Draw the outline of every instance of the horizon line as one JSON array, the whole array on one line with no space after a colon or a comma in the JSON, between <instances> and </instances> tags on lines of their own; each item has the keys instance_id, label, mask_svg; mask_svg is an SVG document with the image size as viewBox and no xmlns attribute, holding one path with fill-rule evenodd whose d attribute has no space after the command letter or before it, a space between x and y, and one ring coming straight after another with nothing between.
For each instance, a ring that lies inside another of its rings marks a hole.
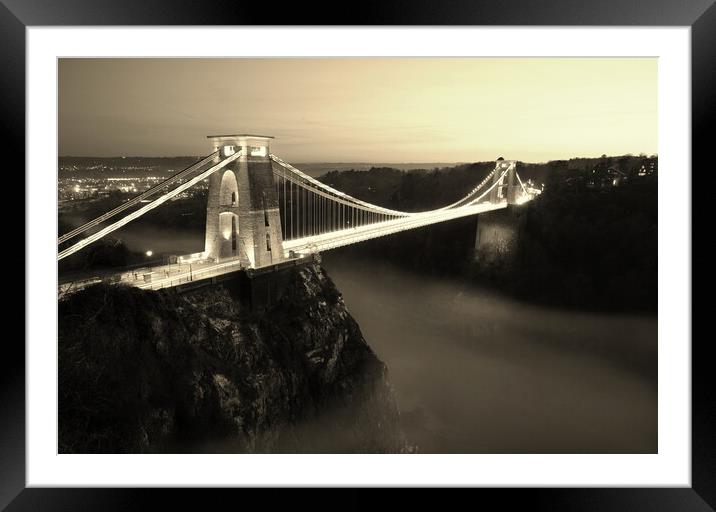
<instances>
[{"instance_id":1,"label":"horizon line","mask_svg":"<svg viewBox=\"0 0 716 512\"><path fill-rule=\"evenodd\" d=\"M373 161L347 160L332 161L328 160L304 161L294 160L294 164L308 164L312 165L321 164L366 164L419 165L439 163L442 164L452 164L456 165L478 163L493 162L498 159L491 159L489 160L461 161L443 161L439 160L427 161L385 161L377 160ZM594 156L576 156L538 161L531 161L516 159L512 159L523 163L536 164L545 164L550 162L589 159L627 157L658 158L658 153L649 154L645 152L638 153L628 153L611 155L605 154ZM109 156L87 155L58 155L58 158L92 158L105 159L148 158L200 158L207 155L167 155L163 156L157 155L150 156L144 155L119 155Z\"/></svg>"}]
</instances>

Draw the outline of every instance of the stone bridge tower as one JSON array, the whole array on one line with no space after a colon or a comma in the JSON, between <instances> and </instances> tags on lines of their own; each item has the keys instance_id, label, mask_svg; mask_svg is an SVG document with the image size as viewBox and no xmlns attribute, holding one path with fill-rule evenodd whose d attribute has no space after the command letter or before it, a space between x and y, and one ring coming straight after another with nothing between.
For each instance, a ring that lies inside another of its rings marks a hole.
<instances>
[{"instance_id":1,"label":"stone bridge tower","mask_svg":"<svg viewBox=\"0 0 716 512\"><path fill-rule=\"evenodd\" d=\"M509 168L502 185L495 186L490 193L490 202L496 203L505 200L510 204L515 204L517 201L518 193L520 188L516 180L516 172L517 162L513 160L505 160L500 156L496 162L497 170L493 178L493 183L497 181L507 167Z\"/></svg>"},{"instance_id":2,"label":"stone bridge tower","mask_svg":"<svg viewBox=\"0 0 716 512\"><path fill-rule=\"evenodd\" d=\"M270 156L270 141L274 137L244 134L231 135L213 135L206 137L212 141L214 151L219 151L215 163L240 151L238 159L210 176L206 219L205 252L206 257L218 260L239 257L245 266L253 268L274 264L283 260L282 233L278 201Z\"/></svg>"},{"instance_id":3,"label":"stone bridge tower","mask_svg":"<svg viewBox=\"0 0 716 512\"><path fill-rule=\"evenodd\" d=\"M525 221L524 209L510 207L502 209L483 213L477 216L477 226L475 244L475 261L490 262L503 261L511 256L515 248L520 231L520 225ZM504 183L494 187L490 193L490 201L494 203L506 201L508 205L516 205L521 187L516 176L517 168L517 160L505 160L501 157L496 160L496 172L493 179L494 184L507 168Z\"/></svg>"}]
</instances>

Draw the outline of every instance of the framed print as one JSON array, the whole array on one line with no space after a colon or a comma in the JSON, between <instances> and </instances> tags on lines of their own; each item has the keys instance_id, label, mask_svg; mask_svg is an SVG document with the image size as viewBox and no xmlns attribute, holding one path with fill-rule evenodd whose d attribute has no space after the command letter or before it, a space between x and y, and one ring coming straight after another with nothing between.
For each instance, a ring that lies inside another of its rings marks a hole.
<instances>
[{"instance_id":1,"label":"framed print","mask_svg":"<svg viewBox=\"0 0 716 512\"><path fill-rule=\"evenodd\" d=\"M11 510L139 507L155 487L470 487L490 501L546 509L710 510L716 507L713 399L706 339L692 332L692 224L698 195L709 191L691 169L707 168L708 133L715 108L716 8L708 0L644 5L494 2L364 4L350 16L330 7L287 6L270 10L240 2L66 2L4 1L1 7L5 150L13 168L25 169L25 340L9 339L3 379L0 505ZM372 492L353 490L347 506L359 507ZM695 280L704 289L712 279L707 271Z\"/></svg>"}]
</instances>

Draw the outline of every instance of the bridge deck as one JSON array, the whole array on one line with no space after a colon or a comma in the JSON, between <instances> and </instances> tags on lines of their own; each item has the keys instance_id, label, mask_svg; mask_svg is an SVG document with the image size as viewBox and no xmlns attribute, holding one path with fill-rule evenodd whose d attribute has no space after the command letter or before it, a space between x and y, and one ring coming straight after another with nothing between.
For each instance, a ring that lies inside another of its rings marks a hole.
<instances>
[{"instance_id":1,"label":"bridge deck","mask_svg":"<svg viewBox=\"0 0 716 512\"><path fill-rule=\"evenodd\" d=\"M495 210L507 208L507 201L496 203L489 202L442 211L434 211L403 218L396 219L368 225L340 230L318 235L284 241L283 245L286 257L292 251L298 254L314 252L320 252L412 229L428 225Z\"/></svg>"},{"instance_id":2,"label":"bridge deck","mask_svg":"<svg viewBox=\"0 0 716 512\"><path fill-rule=\"evenodd\" d=\"M114 284L120 284L137 287L137 288L154 290L172 287L203 279L214 277L241 269L240 261L236 258L218 262L206 260L189 263L180 263L148 267L119 272L107 279L102 279L98 277L91 277L66 283L61 283L58 288L61 295L75 291L90 285L104 281Z\"/></svg>"},{"instance_id":3,"label":"bridge deck","mask_svg":"<svg viewBox=\"0 0 716 512\"><path fill-rule=\"evenodd\" d=\"M496 203L484 203L448 210L431 212L369 225L340 230L320 235L284 241L283 246L287 259L291 251L300 256L324 251L428 225L500 209L507 207L507 201ZM121 284L154 290L178 286L223 275L243 269L238 257L219 261L200 260L189 263L170 264L123 271L111 276L108 281L114 284ZM104 280L99 277L90 277L59 284L60 296ZM265 267L258 267L252 270L257 271L276 266L269 265Z\"/></svg>"}]
</instances>

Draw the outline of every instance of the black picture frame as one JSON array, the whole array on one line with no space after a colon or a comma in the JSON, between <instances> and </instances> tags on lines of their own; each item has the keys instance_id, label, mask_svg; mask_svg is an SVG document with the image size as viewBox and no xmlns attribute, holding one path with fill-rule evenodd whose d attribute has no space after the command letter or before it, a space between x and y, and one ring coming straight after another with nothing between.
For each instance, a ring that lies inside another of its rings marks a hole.
<instances>
[{"instance_id":1,"label":"black picture frame","mask_svg":"<svg viewBox=\"0 0 716 512\"><path fill-rule=\"evenodd\" d=\"M493 0L489 1L457 0L446 2L423 0L378 1L370 0L358 3L284 3L272 9L257 8L255 3L237 0L0 0L0 105L4 135L2 142L6 169L25 169L25 31L27 26L96 25L421 25L586 25L690 26L692 39L692 169L709 172L710 129L716 115L716 7L713 0L604 0L597 2L586 0ZM716 397L712 392L715 382L708 353L709 337L698 337L693 329L692 344L692 488L480 489L467 499L474 503L499 502L502 510L516 506L540 510L716 510ZM25 488L25 340L7 330L0 358L0 510L134 510L149 507L149 497L161 499L166 508L174 499L186 504L186 491L169 493L163 490L135 489L51 489ZM365 508L378 499L373 490L352 490L340 499L321 494L322 503L345 508ZM228 491L201 493L202 510L231 504ZM692 205L708 204L709 179L699 183L691 172ZM695 288L707 290L713 281L710 272L696 274ZM290 502L304 501L316 506L315 497L293 491ZM708 221L691 211L695 228ZM414 491L408 498L425 503L424 493Z\"/></svg>"}]
</instances>

